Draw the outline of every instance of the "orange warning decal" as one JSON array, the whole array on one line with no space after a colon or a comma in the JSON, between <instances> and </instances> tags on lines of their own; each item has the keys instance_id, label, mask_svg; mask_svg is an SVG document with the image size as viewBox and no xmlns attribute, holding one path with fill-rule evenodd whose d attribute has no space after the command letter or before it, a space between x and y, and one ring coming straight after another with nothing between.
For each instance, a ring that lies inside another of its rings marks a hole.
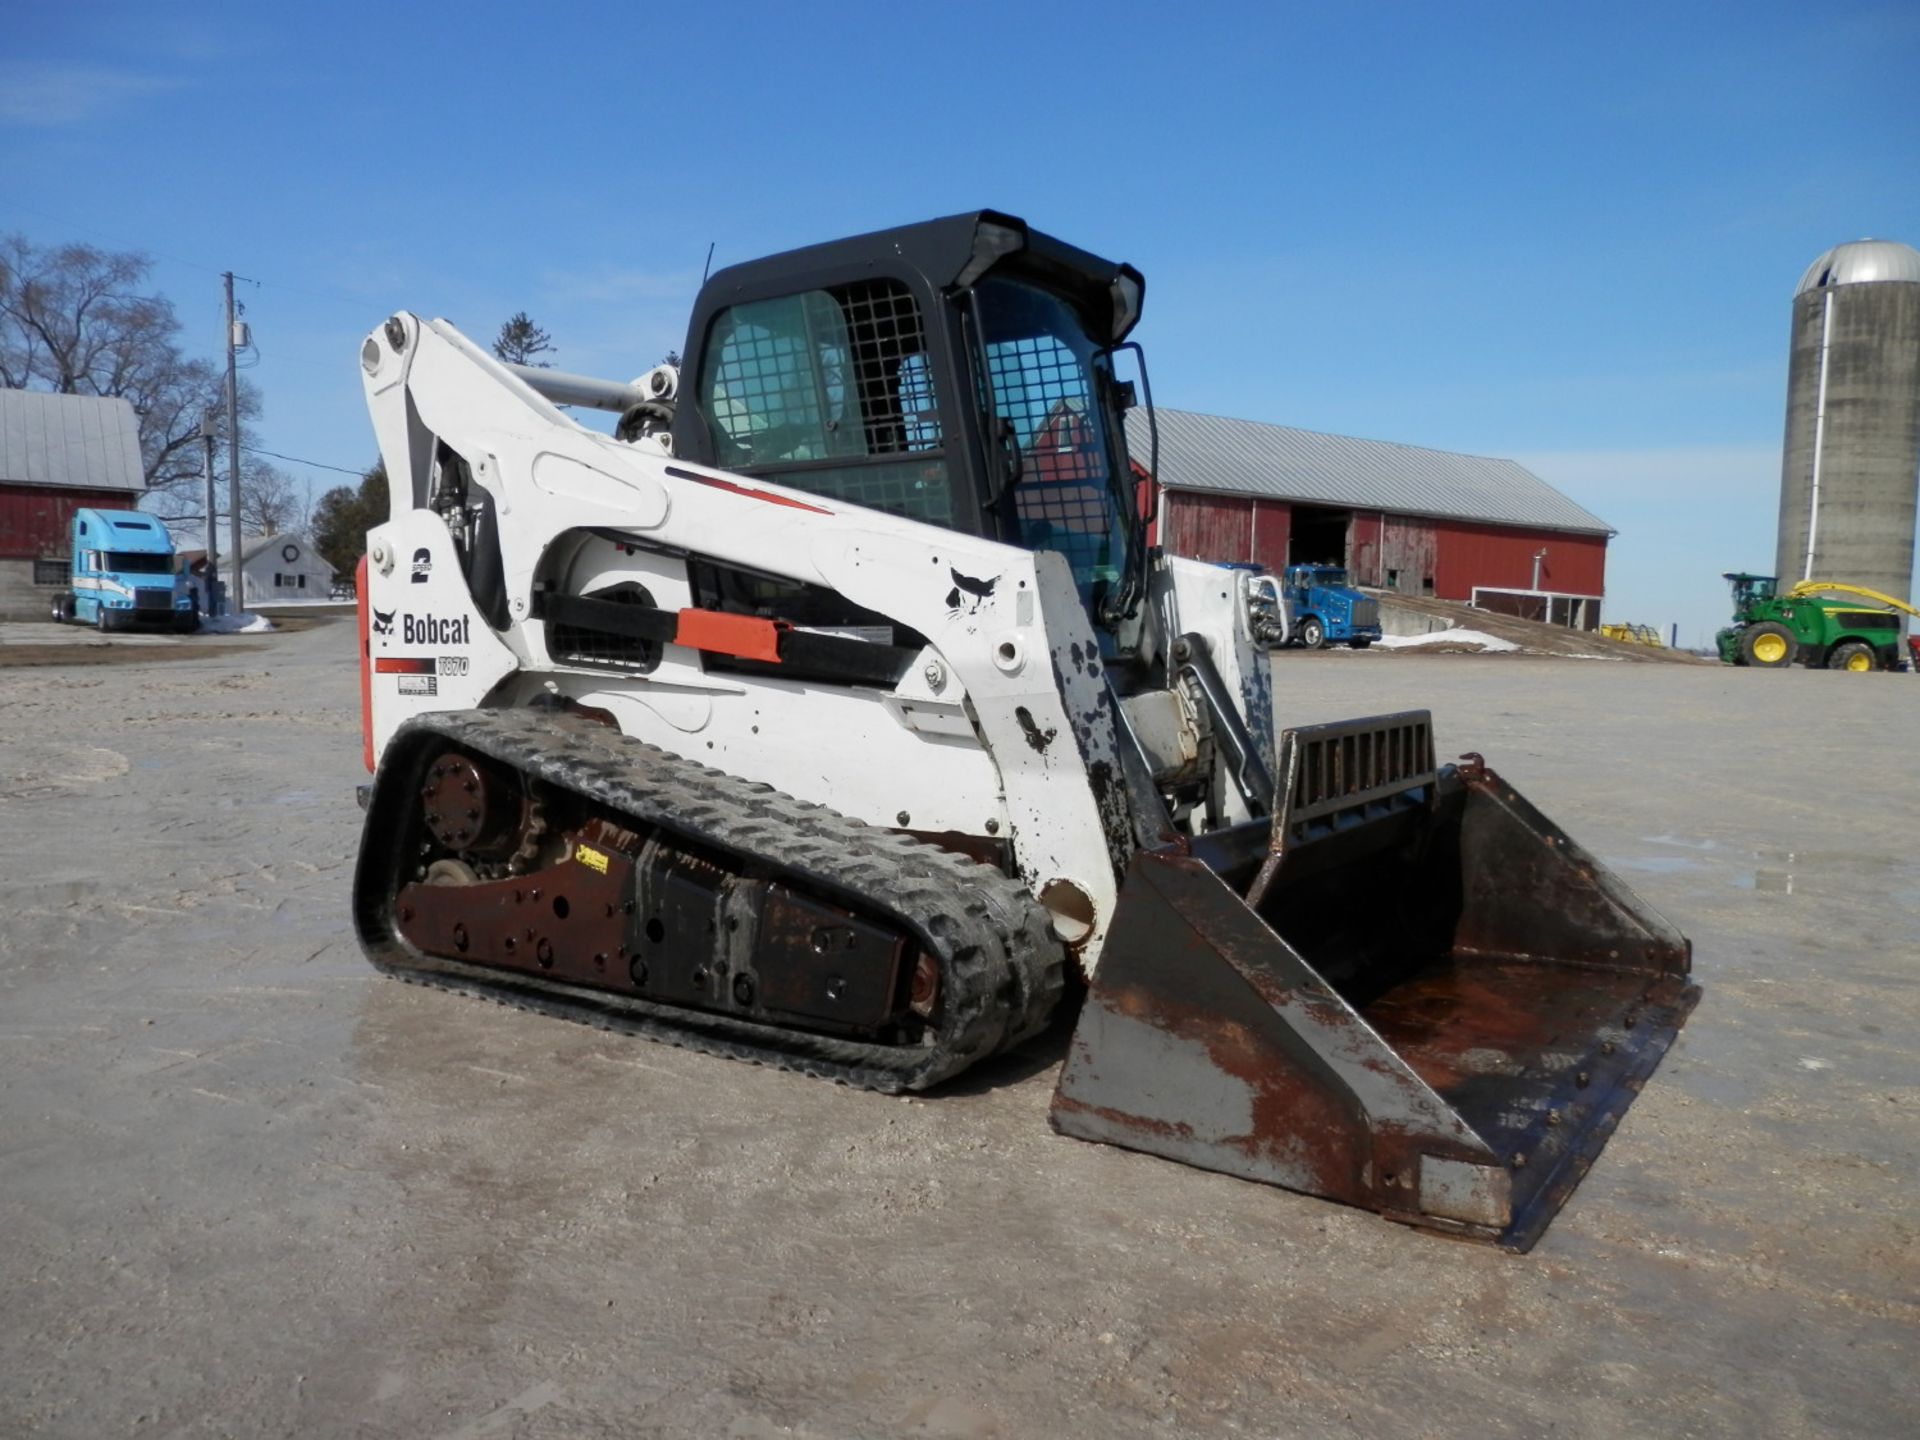
<instances>
[{"instance_id":1,"label":"orange warning decal","mask_svg":"<svg viewBox=\"0 0 1920 1440\"><path fill-rule=\"evenodd\" d=\"M704 651L773 663L780 663L779 637L785 626L782 622L703 609L683 609L678 612L675 643Z\"/></svg>"}]
</instances>

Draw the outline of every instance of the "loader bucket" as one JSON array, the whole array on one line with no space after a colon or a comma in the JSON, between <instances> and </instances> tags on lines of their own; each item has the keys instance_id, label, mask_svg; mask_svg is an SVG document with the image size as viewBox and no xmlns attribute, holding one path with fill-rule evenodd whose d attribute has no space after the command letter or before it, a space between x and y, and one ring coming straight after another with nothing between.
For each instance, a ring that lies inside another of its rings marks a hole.
<instances>
[{"instance_id":1,"label":"loader bucket","mask_svg":"<svg viewBox=\"0 0 1920 1440\"><path fill-rule=\"evenodd\" d=\"M1688 942L1476 757L1436 769L1424 711L1286 731L1275 816L1240 829L1135 856L1052 1103L1056 1130L1370 1208L1394 1219L1527 1251L1577 1184L1695 1004Z\"/></svg>"}]
</instances>

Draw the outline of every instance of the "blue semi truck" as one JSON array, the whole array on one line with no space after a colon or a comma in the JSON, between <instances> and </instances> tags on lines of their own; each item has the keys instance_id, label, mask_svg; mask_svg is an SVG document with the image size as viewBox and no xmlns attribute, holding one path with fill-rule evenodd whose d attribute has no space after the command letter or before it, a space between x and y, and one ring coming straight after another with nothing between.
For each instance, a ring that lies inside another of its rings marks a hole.
<instances>
[{"instance_id":1,"label":"blue semi truck","mask_svg":"<svg viewBox=\"0 0 1920 1440\"><path fill-rule=\"evenodd\" d=\"M1281 581L1290 616L1291 637L1306 648L1318 649L1330 644L1343 643L1355 649L1365 649L1382 636L1377 602L1349 586L1344 568L1323 564L1296 564L1287 566Z\"/></svg>"},{"instance_id":2,"label":"blue semi truck","mask_svg":"<svg viewBox=\"0 0 1920 1440\"><path fill-rule=\"evenodd\" d=\"M174 546L164 525L154 517L131 511L84 508L77 510L73 520L69 587L54 597L52 611L55 621L92 625L103 631L151 627L189 633L199 628L196 600L184 576L177 574Z\"/></svg>"}]
</instances>

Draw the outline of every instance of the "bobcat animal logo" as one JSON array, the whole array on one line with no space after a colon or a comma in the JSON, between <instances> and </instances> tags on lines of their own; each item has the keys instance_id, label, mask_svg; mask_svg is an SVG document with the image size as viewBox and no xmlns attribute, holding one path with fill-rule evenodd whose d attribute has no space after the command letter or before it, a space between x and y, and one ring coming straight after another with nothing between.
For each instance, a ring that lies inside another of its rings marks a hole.
<instances>
[{"instance_id":1,"label":"bobcat animal logo","mask_svg":"<svg viewBox=\"0 0 1920 1440\"><path fill-rule=\"evenodd\" d=\"M372 613L373 620L372 629L375 634L386 635L392 632L395 611L382 612L376 609Z\"/></svg>"},{"instance_id":2,"label":"bobcat animal logo","mask_svg":"<svg viewBox=\"0 0 1920 1440\"><path fill-rule=\"evenodd\" d=\"M983 580L963 574L950 566L950 574L954 583L953 588L947 594L945 602L950 615L958 615L963 611L968 614L976 614L984 602L993 596L999 576Z\"/></svg>"}]
</instances>

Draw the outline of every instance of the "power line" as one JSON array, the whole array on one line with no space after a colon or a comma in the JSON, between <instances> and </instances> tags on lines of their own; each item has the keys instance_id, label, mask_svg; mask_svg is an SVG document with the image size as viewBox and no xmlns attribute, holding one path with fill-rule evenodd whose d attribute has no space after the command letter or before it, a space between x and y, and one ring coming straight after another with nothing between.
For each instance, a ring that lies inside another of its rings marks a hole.
<instances>
[{"instance_id":1,"label":"power line","mask_svg":"<svg viewBox=\"0 0 1920 1440\"><path fill-rule=\"evenodd\" d=\"M240 448L250 453L266 456L285 461L363 478L366 472L366 468L352 469L283 454L258 447L243 444Z\"/></svg>"},{"instance_id":2,"label":"power line","mask_svg":"<svg viewBox=\"0 0 1920 1440\"><path fill-rule=\"evenodd\" d=\"M378 302L366 297L355 297L341 291L321 290L292 285L278 280L253 282L258 286L344 305L351 305L364 314L374 314L379 308Z\"/></svg>"},{"instance_id":3,"label":"power line","mask_svg":"<svg viewBox=\"0 0 1920 1440\"><path fill-rule=\"evenodd\" d=\"M39 216L42 220L75 232L90 233L92 241L127 247L152 257L216 275L226 275L226 271L222 268L157 250L140 242L122 237L117 238L91 227L69 226L67 222L35 207L11 204L10 208ZM277 280L264 280L235 274L233 278L253 285L257 288L268 288L355 307L364 313L377 309L377 303L364 297L354 297L340 291L330 291L288 284Z\"/></svg>"},{"instance_id":4,"label":"power line","mask_svg":"<svg viewBox=\"0 0 1920 1440\"><path fill-rule=\"evenodd\" d=\"M256 356L261 360L279 364L289 363L329 373L338 377L347 367L350 362L332 361L319 361L306 357L288 354L279 351L267 352L256 346L252 347Z\"/></svg>"},{"instance_id":5,"label":"power line","mask_svg":"<svg viewBox=\"0 0 1920 1440\"><path fill-rule=\"evenodd\" d=\"M128 246L153 257L216 275L221 275L225 272L219 268L157 250L127 239L114 237L88 227L84 227L92 231L92 239L98 242ZM10 202L10 208L39 216L43 221L72 230L82 228L70 226L63 220L37 208Z\"/></svg>"}]
</instances>

